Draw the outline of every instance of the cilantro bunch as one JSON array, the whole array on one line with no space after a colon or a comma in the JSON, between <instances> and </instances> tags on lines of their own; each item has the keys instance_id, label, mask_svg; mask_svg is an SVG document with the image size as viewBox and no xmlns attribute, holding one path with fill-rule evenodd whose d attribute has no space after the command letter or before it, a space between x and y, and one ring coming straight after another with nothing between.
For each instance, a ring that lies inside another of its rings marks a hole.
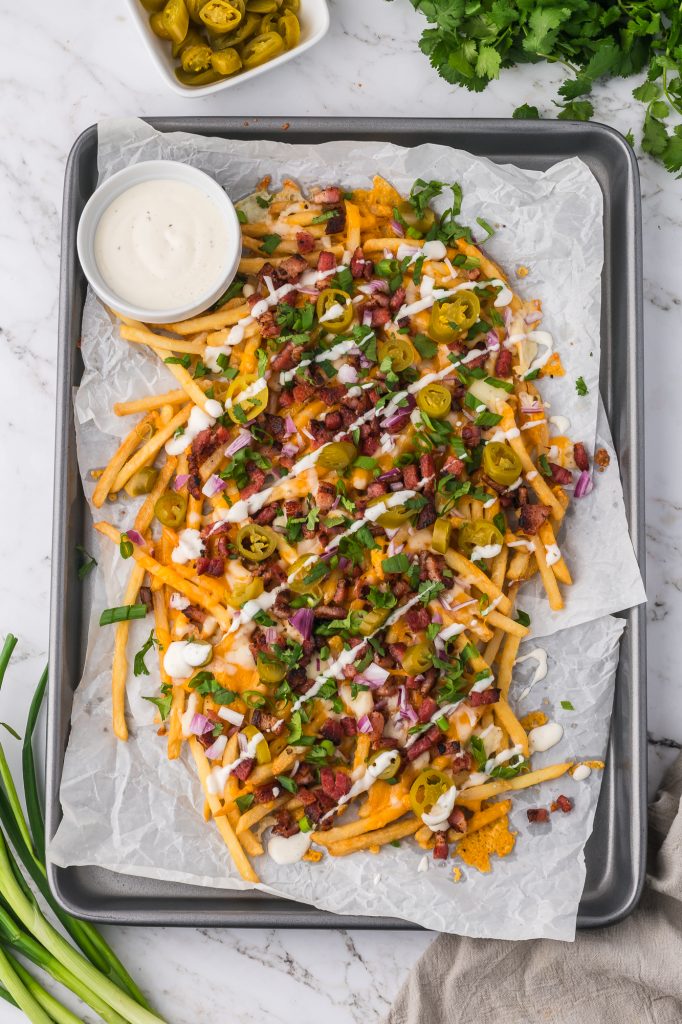
<instances>
[{"instance_id":1,"label":"cilantro bunch","mask_svg":"<svg viewBox=\"0 0 682 1024\"><path fill-rule=\"evenodd\" d=\"M664 163L667 169L678 176L682 170L682 124L672 126L667 118L672 114L682 115L682 4L677 0L557 0L410 0L432 26L423 31L419 46L445 81L480 92L507 67L544 61L563 64L569 75L559 89L558 119L589 120L595 113L590 97L595 81L617 77L627 77L646 70L646 82L633 90L633 96L645 104L641 148ZM526 103L513 112L515 118L540 118L538 108Z\"/></svg>"}]
</instances>

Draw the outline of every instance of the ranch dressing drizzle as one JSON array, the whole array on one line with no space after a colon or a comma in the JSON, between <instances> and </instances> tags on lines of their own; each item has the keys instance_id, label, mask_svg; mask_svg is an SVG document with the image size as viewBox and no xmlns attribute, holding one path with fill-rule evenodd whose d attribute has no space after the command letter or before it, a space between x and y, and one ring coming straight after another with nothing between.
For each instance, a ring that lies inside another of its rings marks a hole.
<instances>
[{"instance_id":1,"label":"ranch dressing drizzle","mask_svg":"<svg viewBox=\"0 0 682 1024\"><path fill-rule=\"evenodd\" d=\"M172 310L198 302L218 284L225 269L225 254L229 247L228 228L216 203L197 187L186 182L161 179L142 182L129 188L111 202L100 218L94 235L94 255L97 266L108 286L123 300L150 310Z\"/></svg>"},{"instance_id":2,"label":"ranch dressing drizzle","mask_svg":"<svg viewBox=\"0 0 682 1024\"><path fill-rule=\"evenodd\" d=\"M528 653L516 659L514 664L516 665L528 660L534 660L537 665L535 672L531 681L527 688L521 694L519 699L524 699L530 692L533 686L546 678L548 671L548 663L546 650L538 646Z\"/></svg>"},{"instance_id":3,"label":"ranch dressing drizzle","mask_svg":"<svg viewBox=\"0 0 682 1024\"><path fill-rule=\"evenodd\" d=\"M512 292L505 283L499 279L493 279L488 281L468 281L449 289L436 289L415 302L408 305L403 305L396 315L395 320L399 321L404 318L414 315L432 306L434 302L451 297L461 290L482 289L499 286L500 291L494 302L495 307L508 306L513 297Z\"/></svg>"}]
</instances>

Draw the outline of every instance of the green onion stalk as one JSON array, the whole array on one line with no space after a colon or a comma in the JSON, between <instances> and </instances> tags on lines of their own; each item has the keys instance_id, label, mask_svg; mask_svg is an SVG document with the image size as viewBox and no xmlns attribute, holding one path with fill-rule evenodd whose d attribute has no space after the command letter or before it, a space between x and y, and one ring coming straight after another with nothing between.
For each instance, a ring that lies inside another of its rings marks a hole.
<instances>
[{"instance_id":1,"label":"green onion stalk","mask_svg":"<svg viewBox=\"0 0 682 1024\"><path fill-rule=\"evenodd\" d=\"M49 889L45 863L45 829L33 750L33 736L47 685L47 669L38 684L30 706L22 747L22 778L26 817L3 748L0 743L0 997L19 1008L33 1024L77 1024L82 1020L60 1003L16 956L21 956L74 994L94 1011L105 1024L163 1024L125 968L93 925L74 919L59 907ZM18 639L9 634L0 653L0 688ZM36 889L75 945L62 935L51 923L41 909L30 883Z\"/></svg>"}]
</instances>

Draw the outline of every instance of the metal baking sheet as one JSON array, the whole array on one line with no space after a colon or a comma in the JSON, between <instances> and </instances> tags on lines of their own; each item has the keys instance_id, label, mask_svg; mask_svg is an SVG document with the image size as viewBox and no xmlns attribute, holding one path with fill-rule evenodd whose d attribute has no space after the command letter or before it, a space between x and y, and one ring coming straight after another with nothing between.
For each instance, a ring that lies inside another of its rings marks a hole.
<instances>
[{"instance_id":1,"label":"metal baking sheet","mask_svg":"<svg viewBox=\"0 0 682 1024\"><path fill-rule=\"evenodd\" d=\"M590 166L604 194L605 259L602 284L601 389L619 458L630 531L642 573L644 568L643 378L641 216L638 170L632 150L617 132L599 124L485 119L396 119L187 117L148 119L156 129L244 139L272 138L300 143L345 139L386 140L406 147L431 142L463 149L498 162L541 170L567 157L578 156ZM66 169L62 234L50 642L50 673L46 813L48 835L54 835L60 819L59 786L68 734L73 692L81 676L85 645L87 588L76 577L75 546L85 540L89 526L78 473L71 394L83 371L78 345L86 284L76 256L76 230L80 214L96 183L97 128L92 125L75 141ZM587 878L578 916L579 927L599 927L623 919L637 904L644 878L646 813L645 614L643 606L623 613L628 623L622 642L607 763L592 836L586 847ZM48 864L49 883L58 902L71 913L96 922L201 926L400 929L417 927L396 919L336 916L305 905L252 891L216 890L121 875L94 867L59 868Z\"/></svg>"}]
</instances>

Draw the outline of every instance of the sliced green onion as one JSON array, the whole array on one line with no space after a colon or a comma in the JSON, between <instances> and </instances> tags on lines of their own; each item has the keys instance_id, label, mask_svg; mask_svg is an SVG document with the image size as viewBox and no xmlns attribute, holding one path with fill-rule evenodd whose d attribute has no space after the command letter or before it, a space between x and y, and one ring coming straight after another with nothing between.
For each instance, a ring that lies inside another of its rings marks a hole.
<instances>
[{"instance_id":1,"label":"sliced green onion","mask_svg":"<svg viewBox=\"0 0 682 1024\"><path fill-rule=\"evenodd\" d=\"M106 609L102 612L99 622L100 626L108 625L133 619L140 619L145 617L147 613L147 607L143 604L130 604Z\"/></svg>"}]
</instances>

